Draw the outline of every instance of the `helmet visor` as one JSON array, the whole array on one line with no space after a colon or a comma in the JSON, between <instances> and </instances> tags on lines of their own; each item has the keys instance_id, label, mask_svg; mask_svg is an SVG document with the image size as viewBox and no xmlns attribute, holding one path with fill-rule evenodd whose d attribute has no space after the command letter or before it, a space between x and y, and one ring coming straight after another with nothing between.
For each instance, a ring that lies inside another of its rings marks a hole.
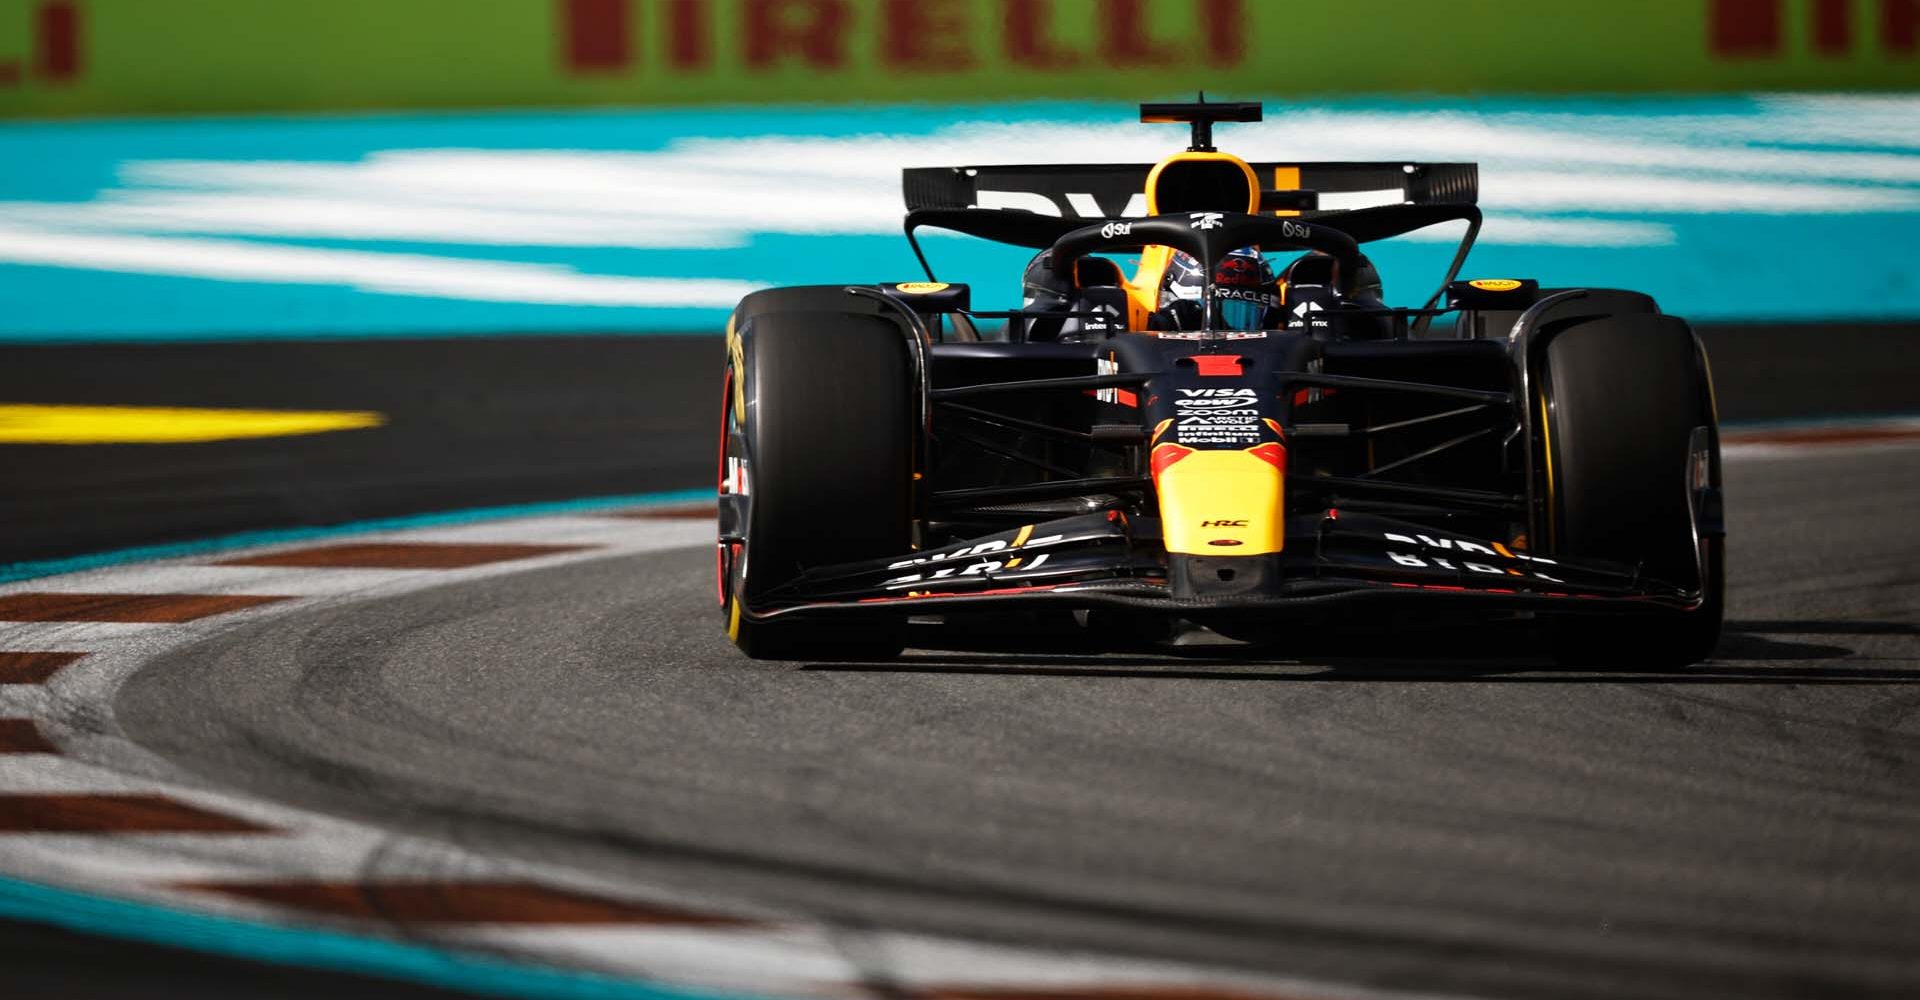
<instances>
[{"instance_id":1,"label":"helmet visor","mask_svg":"<svg viewBox=\"0 0 1920 1000\"><path fill-rule=\"evenodd\" d=\"M1265 317L1266 307L1264 303L1237 298L1216 298L1217 322L1220 329L1238 331L1254 331L1262 329Z\"/></svg>"}]
</instances>

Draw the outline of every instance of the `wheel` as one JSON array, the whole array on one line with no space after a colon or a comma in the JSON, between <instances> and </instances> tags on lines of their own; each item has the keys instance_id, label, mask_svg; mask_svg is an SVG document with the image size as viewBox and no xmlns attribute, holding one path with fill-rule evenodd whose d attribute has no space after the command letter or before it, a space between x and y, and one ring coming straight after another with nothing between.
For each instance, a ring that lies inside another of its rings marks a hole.
<instances>
[{"instance_id":1,"label":"wheel","mask_svg":"<svg viewBox=\"0 0 1920 1000\"><path fill-rule=\"evenodd\" d=\"M1646 577L1700 589L1701 603L1693 611L1638 615L1563 615L1549 620L1555 655L1562 663L1680 666L1708 658L1719 638L1724 610L1724 544L1715 524L1696 524L1696 490L1719 484L1719 442L1711 386L1702 351L1686 322L1668 316L1637 314L1602 317L1562 330L1547 344L1539 389L1546 412L1545 471L1549 502L1538 550L1638 566Z\"/></svg>"},{"instance_id":2,"label":"wheel","mask_svg":"<svg viewBox=\"0 0 1920 1000\"><path fill-rule=\"evenodd\" d=\"M899 630L756 621L746 614L765 595L811 568L909 552L915 390L905 331L898 325L879 316L823 311L758 311L748 303L735 315L724 390L720 488L722 506L734 504L734 540L722 539L719 590L731 638L753 658L871 658L897 655L901 648Z\"/></svg>"}]
</instances>

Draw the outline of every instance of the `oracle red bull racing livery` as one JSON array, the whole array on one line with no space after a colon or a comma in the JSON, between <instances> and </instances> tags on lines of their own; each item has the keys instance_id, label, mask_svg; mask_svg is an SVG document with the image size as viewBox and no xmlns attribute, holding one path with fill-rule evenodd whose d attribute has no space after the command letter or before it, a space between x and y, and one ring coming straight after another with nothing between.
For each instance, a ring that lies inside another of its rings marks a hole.
<instances>
[{"instance_id":1,"label":"oracle red bull racing livery","mask_svg":"<svg viewBox=\"0 0 1920 1000\"><path fill-rule=\"evenodd\" d=\"M719 492L718 592L730 636L750 657L883 657L899 653L907 620L994 621L1008 612L1075 612L1080 620L1160 624L1273 646L1317 628L1534 619L1562 661L1694 662L1709 655L1721 629L1724 549L1718 431L1707 359L1691 328L1640 293L1602 288L1543 288L1530 279L1458 280L1481 224L1474 164L1245 162L1212 146L1216 122L1260 120L1259 104L1143 105L1143 120L1191 124L1192 146L1156 165L955 167L906 170L906 236L925 268L919 232L935 228L1034 250L1018 310L974 310L970 286L938 280L770 289L744 299L728 327ZM1364 246L1451 222L1466 230L1438 289L1419 307L1388 307Z\"/></svg>"}]
</instances>

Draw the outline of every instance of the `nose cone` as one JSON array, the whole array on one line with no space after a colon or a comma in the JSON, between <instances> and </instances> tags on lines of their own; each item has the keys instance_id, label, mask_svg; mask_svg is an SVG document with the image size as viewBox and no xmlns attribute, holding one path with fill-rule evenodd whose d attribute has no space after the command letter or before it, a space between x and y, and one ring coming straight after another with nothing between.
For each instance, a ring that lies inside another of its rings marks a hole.
<instances>
[{"instance_id":1,"label":"nose cone","mask_svg":"<svg viewBox=\"0 0 1920 1000\"><path fill-rule=\"evenodd\" d=\"M1250 449L1194 450L1175 444L1162 444L1153 449L1152 466L1168 553L1210 556L1250 556L1281 552L1284 545L1284 471L1286 456L1283 444L1271 442Z\"/></svg>"}]
</instances>

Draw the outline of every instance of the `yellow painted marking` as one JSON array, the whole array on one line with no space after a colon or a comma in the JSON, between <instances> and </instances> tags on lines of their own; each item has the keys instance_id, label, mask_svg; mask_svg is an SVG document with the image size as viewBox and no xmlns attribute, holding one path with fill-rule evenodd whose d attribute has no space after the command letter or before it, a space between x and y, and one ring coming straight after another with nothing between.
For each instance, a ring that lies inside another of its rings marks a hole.
<instances>
[{"instance_id":1,"label":"yellow painted marking","mask_svg":"<svg viewBox=\"0 0 1920 1000\"><path fill-rule=\"evenodd\" d=\"M1034 525L1030 524L1023 526L1017 534L1013 544L1014 548L1022 547L1030 538L1033 532Z\"/></svg>"},{"instance_id":2,"label":"yellow painted marking","mask_svg":"<svg viewBox=\"0 0 1920 1000\"><path fill-rule=\"evenodd\" d=\"M730 602L728 629L729 640L737 641L741 622L741 606L737 597Z\"/></svg>"},{"instance_id":3,"label":"yellow painted marking","mask_svg":"<svg viewBox=\"0 0 1920 1000\"><path fill-rule=\"evenodd\" d=\"M1017 556L1006 563L1006 569L1013 569L1018 567L1023 560Z\"/></svg>"},{"instance_id":4,"label":"yellow painted marking","mask_svg":"<svg viewBox=\"0 0 1920 1000\"><path fill-rule=\"evenodd\" d=\"M1508 550L1505 545L1495 540L1491 546L1500 554L1509 559L1514 559L1516 558L1512 552Z\"/></svg>"},{"instance_id":5,"label":"yellow painted marking","mask_svg":"<svg viewBox=\"0 0 1920 1000\"><path fill-rule=\"evenodd\" d=\"M368 411L318 411L109 406L0 404L0 443L74 445L199 443L224 440L295 436L379 427L387 423L384 414Z\"/></svg>"}]
</instances>

